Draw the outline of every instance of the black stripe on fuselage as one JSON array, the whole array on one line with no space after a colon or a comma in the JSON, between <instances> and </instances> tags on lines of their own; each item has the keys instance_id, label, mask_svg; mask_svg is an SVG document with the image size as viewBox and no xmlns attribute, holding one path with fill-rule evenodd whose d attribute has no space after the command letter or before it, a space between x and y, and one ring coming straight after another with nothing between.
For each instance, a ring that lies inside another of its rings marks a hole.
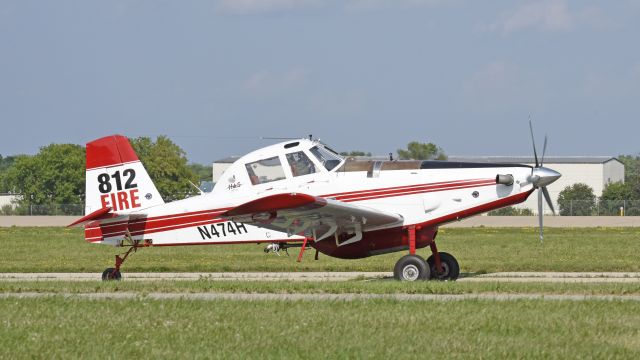
<instances>
[{"instance_id":1,"label":"black stripe on fuselage","mask_svg":"<svg viewBox=\"0 0 640 360\"><path fill-rule=\"evenodd\" d=\"M443 161L439 160L426 160L421 163L420 169L445 169L468 168L492 168L511 167L515 167L532 168L532 166L521 164L494 163L486 163L464 162Z\"/></svg>"}]
</instances>

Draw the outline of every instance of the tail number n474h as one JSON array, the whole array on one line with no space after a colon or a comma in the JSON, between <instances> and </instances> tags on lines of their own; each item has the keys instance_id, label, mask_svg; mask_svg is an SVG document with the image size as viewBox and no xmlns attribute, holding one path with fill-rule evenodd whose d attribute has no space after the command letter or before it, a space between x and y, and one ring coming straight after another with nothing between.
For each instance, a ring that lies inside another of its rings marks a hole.
<instances>
[{"instance_id":1,"label":"tail number n474h","mask_svg":"<svg viewBox=\"0 0 640 360\"><path fill-rule=\"evenodd\" d=\"M219 223L202 226L197 227L199 233L203 240L210 239L214 236L218 238L227 236L232 234L235 235L239 235L248 232L244 224L235 222L219 222Z\"/></svg>"},{"instance_id":2,"label":"tail number n474h","mask_svg":"<svg viewBox=\"0 0 640 360\"><path fill-rule=\"evenodd\" d=\"M98 188L101 194L102 192L101 199L102 207L110 207L115 211L136 208L140 207L137 184L134 181L136 174L134 169L126 169L121 174L119 170L110 175L107 173L100 173L97 178L99 184ZM112 192L113 188L112 179L115 183L115 188L116 192ZM125 180L123 186L123 180Z\"/></svg>"}]
</instances>

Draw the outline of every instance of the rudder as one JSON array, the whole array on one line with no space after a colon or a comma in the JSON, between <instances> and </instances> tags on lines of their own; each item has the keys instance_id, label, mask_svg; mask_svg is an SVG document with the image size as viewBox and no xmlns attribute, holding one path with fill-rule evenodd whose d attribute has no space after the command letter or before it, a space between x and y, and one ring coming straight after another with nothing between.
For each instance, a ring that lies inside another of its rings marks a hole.
<instances>
[{"instance_id":1,"label":"rudder","mask_svg":"<svg viewBox=\"0 0 640 360\"><path fill-rule=\"evenodd\" d=\"M164 201L150 178L146 170L126 137L121 135L111 135L86 143L86 190L85 213L88 214L100 209L108 207L112 208L112 212L116 212L122 214L164 204Z\"/></svg>"}]
</instances>

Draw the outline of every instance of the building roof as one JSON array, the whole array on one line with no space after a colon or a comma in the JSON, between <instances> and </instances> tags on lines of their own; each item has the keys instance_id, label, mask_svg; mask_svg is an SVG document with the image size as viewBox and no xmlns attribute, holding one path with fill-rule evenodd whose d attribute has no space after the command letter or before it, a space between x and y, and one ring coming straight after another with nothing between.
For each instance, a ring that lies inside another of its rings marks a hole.
<instances>
[{"instance_id":1,"label":"building roof","mask_svg":"<svg viewBox=\"0 0 640 360\"><path fill-rule=\"evenodd\" d=\"M474 162L501 163L506 163L531 164L535 163L533 156L461 156L455 155L447 157L449 161ZM612 160L620 162L617 158L610 156L545 156L544 163L547 164L603 164Z\"/></svg>"},{"instance_id":2,"label":"building roof","mask_svg":"<svg viewBox=\"0 0 640 360\"><path fill-rule=\"evenodd\" d=\"M214 163L227 164L232 164L242 156L230 156L226 158L221 159L214 161Z\"/></svg>"}]
</instances>

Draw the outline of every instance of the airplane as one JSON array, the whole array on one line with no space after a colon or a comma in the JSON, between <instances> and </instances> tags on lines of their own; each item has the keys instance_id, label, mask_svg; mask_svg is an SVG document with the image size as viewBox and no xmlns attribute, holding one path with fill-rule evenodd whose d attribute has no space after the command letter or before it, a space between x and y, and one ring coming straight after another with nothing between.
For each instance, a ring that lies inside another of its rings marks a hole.
<instances>
[{"instance_id":1,"label":"airplane","mask_svg":"<svg viewBox=\"0 0 640 360\"><path fill-rule=\"evenodd\" d=\"M394 278L404 281L457 279L460 271L458 262L451 254L439 251L435 241L440 225L524 201L538 189L540 237L542 241L542 197L553 208L546 186L558 179L562 174L543 166L547 140L539 163L531 128L535 160L535 166L512 164L409 160L369 161L346 159L318 140L304 138L282 142L251 152L235 161L224 173L211 192L171 202L165 203L126 137L121 135L106 136L86 144L86 215L68 226L84 226L85 240L91 243L128 247L127 251L116 256L114 267L107 268L102 275L102 280L121 280L121 265L130 254L143 247L218 244L266 243L265 253L299 246L298 262L308 247L326 255L343 259L355 259L395 252L409 252L398 260L393 269ZM432 254L425 260L416 250L429 247Z\"/></svg>"}]
</instances>

